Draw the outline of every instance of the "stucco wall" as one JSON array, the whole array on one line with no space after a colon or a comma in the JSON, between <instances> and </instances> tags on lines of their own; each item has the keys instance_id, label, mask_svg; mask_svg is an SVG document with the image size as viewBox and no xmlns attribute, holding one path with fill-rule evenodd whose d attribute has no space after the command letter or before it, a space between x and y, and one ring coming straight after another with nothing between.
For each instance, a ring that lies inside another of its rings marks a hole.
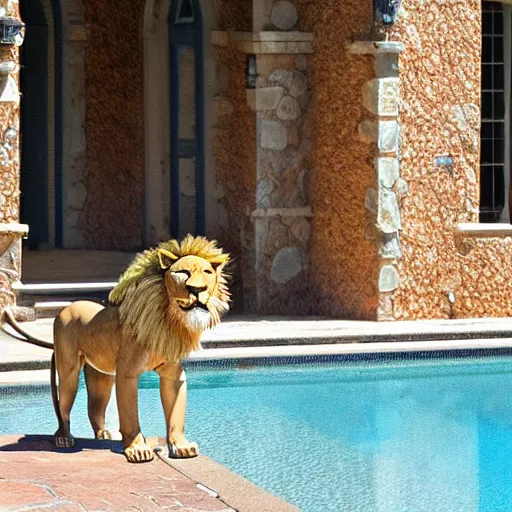
<instances>
[{"instance_id":1,"label":"stucco wall","mask_svg":"<svg viewBox=\"0 0 512 512\"><path fill-rule=\"evenodd\" d=\"M222 48L216 47L214 51L216 66L217 89L215 99L215 125L213 131L213 149L216 180L222 186L223 195L220 200L226 215L225 229L221 229L219 238L221 243L234 257L233 273L234 310L252 310L255 300L252 294L254 275L254 234L254 228L250 214L255 207L256 173L256 125L254 115L247 104L245 77L245 56L232 47ZM243 273L245 280L240 279Z\"/></svg>"},{"instance_id":2,"label":"stucco wall","mask_svg":"<svg viewBox=\"0 0 512 512\"><path fill-rule=\"evenodd\" d=\"M483 316L507 316L512 314L512 296L509 291L512 275L512 242L511 238L479 239L457 238L453 232L458 222L478 222L479 192L479 134L481 25L480 0L447 3L443 0L430 0L421 5L414 0L403 0L398 31L392 38L404 41L406 48L400 59L400 82L402 101L400 120L402 129L401 177L409 183L409 195L402 200L401 211L403 227L401 238L403 256L399 263L400 285L393 297L395 319L443 318L451 315L446 293L453 292L456 298L452 316L460 317ZM454 162L451 173L434 165L435 155L450 154Z\"/></svg>"},{"instance_id":3,"label":"stucco wall","mask_svg":"<svg viewBox=\"0 0 512 512\"><path fill-rule=\"evenodd\" d=\"M3 81L0 96L0 223L19 223L19 175L20 171L19 160L19 121L20 107L18 91L18 73L14 72L9 77L7 81ZM13 61L19 65L19 48L6 46L0 48L0 60ZM7 9L6 16L19 17L18 10L18 2L10 2L5 5L0 1L0 5Z\"/></svg>"},{"instance_id":4,"label":"stucco wall","mask_svg":"<svg viewBox=\"0 0 512 512\"><path fill-rule=\"evenodd\" d=\"M0 84L0 224L15 224L19 222L19 174L20 170L19 161L19 120L20 108L18 88L18 73L14 72ZM5 306L15 304L15 296L12 290L12 284L20 279L21 271L21 249L20 234L11 237L11 231L4 226L0 235L0 310ZM19 52L17 47L3 46L0 50L0 61L13 61L19 65ZM18 4L16 0L7 2L0 0L0 7L5 10L5 16L19 18Z\"/></svg>"},{"instance_id":5,"label":"stucco wall","mask_svg":"<svg viewBox=\"0 0 512 512\"><path fill-rule=\"evenodd\" d=\"M84 231L89 247L100 249L133 250L140 247L142 242L142 212L144 169L143 84L143 47L142 34L143 4L142 0L114 2L107 0L88 0L84 5L85 22L89 30L86 54L86 135L89 160L88 164L87 187L88 192L85 209Z\"/></svg>"},{"instance_id":6,"label":"stucco wall","mask_svg":"<svg viewBox=\"0 0 512 512\"><path fill-rule=\"evenodd\" d=\"M226 30L249 31L252 29L252 0L216 0L219 30Z\"/></svg>"},{"instance_id":7,"label":"stucco wall","mask_svg":"<svg viewBox=\"0 0 512 512\"><path fill-rule=\"evenodd\" d=\"M373 166L374 148L362 142L358 136L358 124L368 116L361 103L361 92L363 84L374 77L373 58L366 56L348 56L345 45L352 40L366 38L370 28L371 0L326 0L320 3L303 0L298 2L302 30L315 32L315 51L310 60L310 77L313 94L311 130L314 135L310 195L313 212L311 244L311 287L316 296L315 305L317 314L348 318L360 318L375 319L378 299L377 286L379 265L375 243L365 237L366 214L364 204L365 192L375 181Z\"/></svg>"}]
</instances>

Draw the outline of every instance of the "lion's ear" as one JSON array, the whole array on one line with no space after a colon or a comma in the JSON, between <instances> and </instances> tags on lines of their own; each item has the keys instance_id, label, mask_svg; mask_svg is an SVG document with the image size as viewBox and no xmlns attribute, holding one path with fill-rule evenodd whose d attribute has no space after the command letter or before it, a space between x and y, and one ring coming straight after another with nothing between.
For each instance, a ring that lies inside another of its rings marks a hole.
<instances>
[{"instance_id":1,"label":"lion's ear","mask_svg":"<svg viewBox=\"0 0 512 512\"><path fill-rule=\"evenodd\" d=\"M210 262L211 265L214 271L221 270L222 268L225 264L224 262Z\"/></svg>"},{"instance_id":2,"label":"lion's ear","mask_svg":"<svg viewBox=\"0 0 512 512\"><path fill-rule=\"evenodd\" d=\"M221 272L224 267L229 263L229 254L225 253L224 253L220 255L213 261L209 261L213 269L217 272Z\"/></svg>"},{"instance_id":3,"label":"lion's ear","mask_svg":"<svg viewBox=\"0 0 512 512\"><path fill-rule=\"evenodd\" d=\"M178 261L178 256L177 256L171 252L161 248L160 248L156 251L158 252L159 262L162 269L168 269L177 259Z\"/></svg>"}]
</instances>

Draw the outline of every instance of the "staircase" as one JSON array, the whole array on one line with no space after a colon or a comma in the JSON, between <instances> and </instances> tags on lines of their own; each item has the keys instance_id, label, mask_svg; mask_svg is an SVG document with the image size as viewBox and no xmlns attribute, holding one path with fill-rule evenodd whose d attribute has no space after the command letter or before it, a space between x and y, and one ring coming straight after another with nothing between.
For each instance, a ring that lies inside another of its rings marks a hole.
<instances>
[{"instance_id":1,"label":"staircase","mask_svg":"<svg viewBox=\"0 0 512 512\"><path fill-rule=\"evenodd\" d=\"M23 254L22 283L15 284L14 288L18 296L18 305L33 308L37 318L46 318L56 316L60 310L76 300L91 300L99 302L107 300L109 292L117 283L118 278L136 254L108 251L53 250L29 251L25 250Z\"/></svg>"}]
</instances>

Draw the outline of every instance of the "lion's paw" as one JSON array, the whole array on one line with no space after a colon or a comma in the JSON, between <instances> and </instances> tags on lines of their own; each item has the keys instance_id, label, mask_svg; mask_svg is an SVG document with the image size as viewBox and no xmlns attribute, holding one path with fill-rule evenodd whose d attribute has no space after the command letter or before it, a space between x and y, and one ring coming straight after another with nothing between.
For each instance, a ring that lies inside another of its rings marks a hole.
<instances>
[{"instance_id":1,"label":"lion's paw","mask_svg":"<svg viewBox=\"0 0 512 512\"><path fill-rule=\"evenodd\" d=\"M112 438L112 436L109 430L105 429L101 429L96 432L96 439L101 440L111 440Z\"/></svg>"},{"instance_id":2,"label":"lion's paw","mask_svg":"<svg viewBox=\"0 0 512 512\"><path fill-rule=\"evenodd\" d=\"M131 445L124 449L124 453L128 461L133 463L146 462L153 460L154 456L153 451L153 447L146 442L141 433L132 441Z\"/></svg>"},{"instance_id":3,"label":"lion's paw","mask_svg":"<svg viewBox=\"0 0 512 512\"><path fill-rule=\"evenodd\" d=\"M193 442L189 442L187 439L183 438L179 440L168 441L169 454L169 458L189 458L196 457L199 453L199 449L197 443Z\"/></svg>"},{"instance_id":4,"label":"lion's paw","mask_svg":"<svg viewBox=\"0 0 512 512\"><path fill-rule=\"evenodd\" d=\"M71 448L74 446L75 442L74 438L71 436L64 436L57 434L56 433L54 437L55 445L58 448Z\"/></svg>"}]
</instances>

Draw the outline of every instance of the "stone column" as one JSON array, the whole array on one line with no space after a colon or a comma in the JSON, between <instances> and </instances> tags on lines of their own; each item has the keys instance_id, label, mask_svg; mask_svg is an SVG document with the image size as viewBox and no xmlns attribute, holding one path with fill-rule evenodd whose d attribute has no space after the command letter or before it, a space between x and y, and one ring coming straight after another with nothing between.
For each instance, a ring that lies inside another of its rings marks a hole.
<instances>
[{"instance_id":1,"label":"stone column","mask_svg":"<svg viewBox=\"0 0 512 512\"><path fill-rule=\"evenodd\" d=\"M355 55L375 55L375 78L365 83L361 92L362 102L369 114L368 118L359 124L359 135L366 143L376 146L375 171L375 186L367 190L365 201L367 212L367 237L376 241L381 259L381 265L378 284L379 302L377 313L377 320L394 320L391 294L399 285L399 275L396 267L401 256L399 233L402 228L400 216L399 199L407 193L407 184L400 176L400 145L399 106L399 82L398 71L399 55L404 49L402 43L392 42L370 42L362 41L351 44L349 51Z\"/></svg>"},{"instance_id":2,"label":"stone column","mask_svg":"<svg viewBox=\"0 0 512 512\"><path fill-rule=\"evenodd\" d=\"M28 234L28 226L19 224L19 197L20 165L19 142L19 119L20 97L18 86L19 62L19 54L18 47L22 42L23 38L21 34L8 44L0 44L0 311L7 306L16 307L16 298L13 285L21 280L21 238ZM0 0L0 18L14 18L19 19L18 2Z\"/></svg>"},{"instance_id":3,"label":"stone column","mask_svg":"<svg viewBox=\"0 0 512 512\"><path fill-rule=\"evenodd\" d=\"M242 248L244 289L250 283L254 311L261 314L308 314L310 310L309 289L309 242L311 211L308 194L309 161L311 141L308 117L310 100L310 89L308 83L308 57L313 51L313 33L265 31L256 33L217 33L213 40L218 44L231 44L247 56L247 101L254 116L256 132L254 153L256 157L255 173L256 187L254 202L246 208L253 227L253 240L245 241L248 246Z\"/></svg>"}]
</instances>

